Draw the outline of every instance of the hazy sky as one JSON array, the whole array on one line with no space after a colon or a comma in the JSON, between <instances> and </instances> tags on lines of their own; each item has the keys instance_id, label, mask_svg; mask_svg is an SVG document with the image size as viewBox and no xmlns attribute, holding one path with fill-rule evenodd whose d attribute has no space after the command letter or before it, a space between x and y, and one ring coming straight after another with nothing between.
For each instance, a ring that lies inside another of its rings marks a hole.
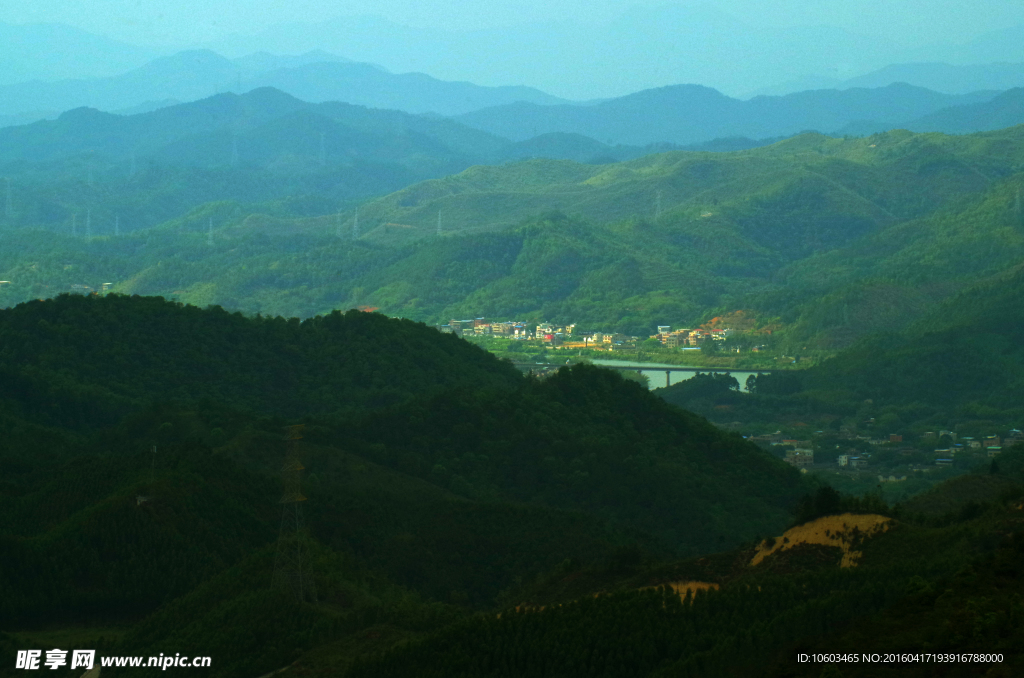
<instances>
[{"instance_id":1,"label":"hazy sky","mask_svg":"<svg viewBox=\"0 0 1024 678\"><path fill-rule=\"evenodd\" d=\"M5 0L0 6L0 20L10 23L59 22L130 42L182 46L213 40L234 32L252 32L280 22L307 21L354 15L376 15L411 26L467 29L550 21L599 22L609 20L635 7L674 4L714 7L755 25L789 26L826 23L869 35L883 36L911 45L946 40L961 41L977 33L1024 22L1021 0L767 0L710 0L669 3L662 0L479 0L472 2L445 0L253 0Z\"/></svg>"},{"instance_id":2,"label":"hazy sky","mask_svg":"<svg viewBox=\"0 0 1024 678\"><path fill-rule=\"evenodd\" d=\"M1024 48L1017 47L1024 27L1023 0L625 0L241 0L0 0L0 23L57 22L143 47L150 56L201 46L232 58L260 51L296 55L319 49L350 59L375 63L397 72L422 72L446 80L464 80L484 85L530 85L562 97L581 100L622 95L642 89L685 83L704 84L736 97L779 88L788 91L824 87L897 63L937 61L959 64L1024 61ZM50 70L65 73L73 66L88 75L107 71L113 57L97 56L91 65L84 53L61 57L59 46L35 45L41 51L21 68L26 73L45 60L64 59ZM0 67L14 56L0 54ZM988 32L986 38L973 43L971 39ZM39 78L60 77L40 72ZM8 75L18 71L8 63ZM1018 30L992 33L1016 26Z\"/></svg>"}]
</instances>

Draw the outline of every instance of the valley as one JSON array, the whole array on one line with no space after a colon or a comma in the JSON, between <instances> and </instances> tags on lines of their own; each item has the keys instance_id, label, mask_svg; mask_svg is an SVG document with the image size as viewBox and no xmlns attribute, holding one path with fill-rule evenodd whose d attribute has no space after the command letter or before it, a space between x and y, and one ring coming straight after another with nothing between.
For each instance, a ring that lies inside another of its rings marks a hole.
<instances>
[{"instance_id":1,"label":"valley","mask_svg":"<svg viewBox=\"0 0 1024 678\"><path fill-rule=\"evenodd\" d=\"M1015 676L1024 671L1024 320L1024 85L1017 26L986 32L978 9L941 42L907 46L859 24L760 26L715 7L638 6L616 19L598 2L588 25L548 21L504 29L408 26L391 17L318 17L307 8L266 5L294 23L244 26L221 0L193 5L187 30L172 5L125 31L168 30L141 46L65 24L0 23L0 678L42 669L73 678L98 675L71 658L92 650L105 678L139 678L185 670L214 678L441 677ZM427 2L439 22L504 11L495 4L458 10ZM873 656L962 658L955 662L875 663ZM177 656L208 658L198 667L157 666Z\"/></svg>"}]
</instances>

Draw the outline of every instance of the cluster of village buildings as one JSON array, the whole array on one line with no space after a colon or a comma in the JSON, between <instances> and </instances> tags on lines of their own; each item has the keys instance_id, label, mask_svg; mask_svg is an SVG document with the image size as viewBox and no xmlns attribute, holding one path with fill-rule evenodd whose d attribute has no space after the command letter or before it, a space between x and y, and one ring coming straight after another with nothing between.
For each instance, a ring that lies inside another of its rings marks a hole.
<instances>
[{"instance_id":1,"label":"cluster of village buildings","mask_svg":"<svg viewBox=\"0 0 1024 678\"><path fill-rule=\"evenodd\" d=\"M616 346L634 345L644 337L631 336L619 333L579 329L576 324L558 325L545 322L534 324L521 321L508 321L492 322L484 318L463 320L451 319L448 324L436 326L439 331L464 336L489 336L520 340L536 340L553 347L572 348L612 348ZM680 329L672 330L671 326L658 326L656 334L649 336L668 348L700 347L705 341L724 341L736 332L731 329Z\"/></svg>"},{"instance_id":2,"label":"cluster of village buildings","mask_svg":"<svg viewBox=\"0 0 1024 678\"><path fill-rule=\"evenodd\" d=\"M1011 429L1005 437L990 435L977 439L973 437L958 437L956 432L947 430L926 432L922 437L923 441L937 441L945 437L954 444L946 448L940 448L933 450L937 457L934 462L935 466L952 466L956 454L969 451L974 452L985 451L990 459L999 455L1005 447L1024 442L1024 433L1017 429ZM811 440L785 439L781 431L771 434L751 436L747 439L759 443L789 446L785 458L786 462L801 469L806 469L814 464L814 452ZM854 455L846 454L837 456L838 466L852 470L866 466L870 463L871 453ZM899 434L892 434L886 439L875 439L864 436L853 436L847 431L844 437L862 440L873 446L886 444L899 445L903 443L903 436ZM897 452L910 453L918 451L918 447L897 447ZM897 481L906 478L880 477L882 482Z\"/></svg>"}]
</instances>

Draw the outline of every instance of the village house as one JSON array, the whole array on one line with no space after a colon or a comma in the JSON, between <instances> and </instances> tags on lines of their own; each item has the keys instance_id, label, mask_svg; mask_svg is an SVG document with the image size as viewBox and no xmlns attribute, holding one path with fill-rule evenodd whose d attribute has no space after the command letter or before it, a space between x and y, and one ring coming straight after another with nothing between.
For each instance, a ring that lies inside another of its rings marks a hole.
<instances>
[{"instance_id":1,"label":"village house","mask_svg":"<svg viewBox=\"0 0 1024 678\"><path fill-rule=\"evenodd\" d=\"M814 462L814 454L812 449L794 449L786 452L785 461L796 467L800 468L812 465Z\"/></svg>"},{"instance_id":2,"label":"village house","mask_svg":"<svg viewBox=\"0 0 1024 678\"><path fill-rule=\"evenodd\" d=\"M858 468L864 466L868 460L862 456L840 455L837 460L839 466L847 468Z\"/></svg>"}]
</instances>

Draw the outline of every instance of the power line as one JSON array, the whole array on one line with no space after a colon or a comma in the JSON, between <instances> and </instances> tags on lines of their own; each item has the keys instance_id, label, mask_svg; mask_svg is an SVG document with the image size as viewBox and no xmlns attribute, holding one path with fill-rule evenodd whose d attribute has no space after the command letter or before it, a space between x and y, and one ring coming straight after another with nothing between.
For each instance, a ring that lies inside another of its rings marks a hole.
<instances>
[{"instance_id":1,"label":"power line","mask_svg":"<svg viewBox=\"0 0 1024 678\"><path fill-rule=\"evenodd\" d=\"M272 585L291 595L299 602L318 602L316 587L309 565L307 539L302 510L303 503L307 499L301 492L301 474L304 468L298 458L298 441L302 439L303 425L287 426L284 438L287 443L287 456L281 470L284 492L281 498L282 514Z\"/></svg>"}]
</instances>

